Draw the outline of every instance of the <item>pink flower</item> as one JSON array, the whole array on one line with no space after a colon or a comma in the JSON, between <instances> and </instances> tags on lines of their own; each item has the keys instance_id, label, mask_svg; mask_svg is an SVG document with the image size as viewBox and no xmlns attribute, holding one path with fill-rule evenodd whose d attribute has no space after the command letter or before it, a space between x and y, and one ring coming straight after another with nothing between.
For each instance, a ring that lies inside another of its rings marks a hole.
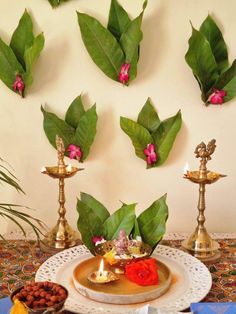
<instances>
[{"instance_id":1,"label":"pink flower","mask_svg":"<svg viewBox=\"0 0 236 314\"><path fill-rule=\"evenodd\" d=\"M146 157L147 164L149 165L153 165L157 160L157 155L155 151L155 147L154 144L148 144L146 148L144 149L144 153Z\"/></svg>"},{"instance_id":2,"label":"pink flower","mask_svg":"<svg viewBox=\"0 0 236 314\"><path fill-rule=\"evenodd\" d=\"M67 150L69 153L69 158L72 159L77 159L79 161L82 156L82 152L80 146L77 146L73 144L70 144L67 149Z\"/></svg>"},{"instance_id":3,"label":"pink flower","mask_svg":"<svg viewBox=\"0 0 236 314\"><path fill-rule=\"evenodd\" d=\"M122 84L126 84L129 80L129 72L128 74L131 64L127 63L123 63L125 64L122 64L119 75L119 80Z\"/></svg>"},{"instance_id":4,"label":"pink flower","mask_svg":"<svg viewBox=\"0 0 236 314\"><path fill-rule=\"evenodd\" d=\"M93 236L92 238L92 242L93 242L95 246L106 241L105 240L102 236Z\"/></svg>"},{"instance_id":5,"label":"pink flower","mask_svg":"<svg viewBox=\"0 0 236 314\"><path fill-rule=\"evenodd\" d=\"M19 92L20 95L23 96L24 88L25 90L25 85L22 79L21 75L17 74L15 80L13 84L13 89L15 92Z\"/></svg>"},{"instance_id":6,"label":"pink flower","mask_svg":"<svg viewBox=\"0 0 236 314\"><path fill-rule=\"evenodd\" d=\"M224 102L224 98L227 94L227 92L223 90L219 90L214 88L213 91L213 93L209 96L208 101L212 104L222 104Z\"/></svg>"}]
</instances>

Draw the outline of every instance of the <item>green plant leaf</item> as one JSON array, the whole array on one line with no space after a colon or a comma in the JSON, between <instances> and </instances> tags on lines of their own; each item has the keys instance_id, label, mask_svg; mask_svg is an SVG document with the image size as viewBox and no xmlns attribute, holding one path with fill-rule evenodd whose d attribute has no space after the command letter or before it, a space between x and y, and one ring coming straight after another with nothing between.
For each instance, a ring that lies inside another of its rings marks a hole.
<instances>
[{"instance_id":1,"label":"green plant leaf","mask_svg":"<svg viewBox=\"0 0 236 314\"><path fill-rule=\"evenodd\" d=\"M207 100L207 94L210 89L214 86L216 81L218 78L218 67L213 54L209 43L205 36L200 32L193 28L192 29L192 35L189 40L189 48L185 56L186 61L191 68L195 77L197 77L198 83L202 84L201 85L202 95L202 99L205 103Z\"/></svg>"},{"instance_id":2,"label":"green plant leaf","mask_svg":"<svg viewBox=\"0 0 236 314\"><path fill-rule=\"evenodd\" d=\"M229 65L228 58L228 54L226 44L224 40L221 32L217 25L213 19L209 14L202 24L200 28L200 31L205 37L208 41L215 58L215 59L218 66L219 75L227 69Z\"/></svg>"},{"instance_id":3,"label":"green plant leaf","mask_svg":"<svg viewBox=\"0 0 236 314\"><path fill-rule=\"evenodd\" d=\"M26 71L26 67L24 57L26 50L32 46L33 44L34 39L33 30L33 24L30 16L27 11L26 9L24 13L22 16L16 29L13 34L11 39L10 46L15 54L18 60L21 64Z\"/></svg>"},{"instance_id":4,"label":"green plant leaf","mask_svg":"<svg viewBox=\"0 0 236 314\"><path fill-rule=\"evenodd\" d=\"M45 133L49 141L55 149L56 147L56 135L57 135L62 138L66 150L69 144L73 143L74 133L75 135L75 129L73 128L61 119L56 116L55 114L45 111L43 107L41 105L41 110L43 114L44 118L43 125Z\"/></svg>"},{"instance_id":5,"label":"green plant leaf","mask_svg":"<svg viewBox=\"0 0 236 314\"><path fill-rule=\"evenodd\" d=\"M32 70L34 64L38 58L44 46L44 37L43 33L41 33L34 39L33 44L30 48L26 49L24 56L24 58L26 66L26 72L24 76L23 74L23 78L26 86L27 86L31 85L33 81Z\"/></svg>"},{"instance_id":6,"label":"green plant leaf","mask_svg":"<svg viewBox=\"0 0 236 314\"><path fill-rule=\"evenodd\" d=\"M117 82L121 66L124 62L124 55L122 50L116 39L110 32L110 31L103 27L99 21L89 15L77 12L79 24L83 41L87 50L95 64L109 77Z\"/></svg>"},{"instance_id":7,"label":"green plant leaf","mask_svg":"<svg viewBox=\"0 0 236 314\"><path fill-rule=\"evenodd\" d=\"M94 245L92 242L92 237L95 236L103 236L103 228L101 222L101 221L95 210L84 203L78 199L77 204L77 210L79 214L79 217L77 223L78 230L80 231L82 237L82 241L91 252L93 255L94 253Z\"/></svg>"},{"instance_id":8,"label":"green plant leaf","mask_svg":"<svg viewBox=\"0 0 236 314\"><path fill-rule=\"evenodd\" d=\"M176 115L169 118L161 122L160 126L158 128L153 134L153 138L156 146L156 150L158 157L158 159L156 165L158 166L164 163L167 158L174 143L176 137L181 127L182 121L181 111L179 111Z\"/></svg>"},{"instance_id":9,"label":"green plant leaf","mask_svg":"<svg viewBox=\"0 0 236 314\"><path fill-rule=\"evenodd\" d=\"M123 50L125 54L125 63L130 63L131 65L129 72L129 81L133 80L136 77L137 73L137 64L139 56L139 45L143 37L143 32L142 34L141 27L142 19L144 11L142 11L142 13L132 21L129 24L126 30L122 35L120 39L120 43Z\"/></svg>"},{"instance_id":10,"label":"green plant leaf","mask_svg":"<svg viewBox=\"0 0 236 314\"><path fill-rule=\"evenodd\" d=\"M234 97L236 96L236 60L234 60L231 67L223 73L221 75L219 78L219 79L216 84L216 88L220 90L222 89L226 91L227 93L227 94L224 98L224 102L226 102L230 100Z\"/></svg>"},{"instance_id":11,"label":"green plant leaf","mask_svg":"<svg viewBox=\"0 0 236 314\"><path fill-rule=\"evenodd\" d=\"M96 214L99 218L101 222L102 225L105 221L110 215L110 214L103 204L102 204L98 201L92 196L88 194L84 193L81 192L80 194L81 202L82 202L92 209L93 209Z\"/></svg>"},{"instance_id":12,"label":"green plant leaf","mask_svg":"<svg viewBox=\"0 0 236 314\"><path fill-rule=\"evenodd\" d=\"M138 223L141 235L143 241L148 244L154 249L159 242L162 238L166 230L166 223L168 216L168 207L166 203L166 198L166 194L156 201L148 208L143 212L142 212L138 218Z\"/></svg>"},{"instance_id":13,"label":"green plant leaf","mask_svg":"<svg viewBox=\"0 0 236 314\"><path fill-rule=\"evenodd\" d=\"M25 72L24 71L21 65L18 61L14 53L10 47L3 42L1 38L0 39L0 78L6 86L7 85L12 91L13 89L13 84L15 80L17 74L21 74Z\"/></svg>"},{"instance_id":14,"label":"green plant leaf","mask_svg":"<svg viewBox=\"0 0 236 314\"><path fill-rule=\"evenodd\" d=\"M119 41L122 34L125 30L127 27L127 26L131 21L127 13L123 7L119 4L117 0L111 0L111 2L109 14L109 19L107 28L116 38Z\"/></svg>"},{"instance_id":15,"label":"green plant leaf","mask_svg":"<svg viewBox=\"0 0 236 314\"><path fill-rule=\"evenodd\" d=\"M136 204L132 204L123 206L114 213L105 221L103 225L104 229L104 235L106 240L111 240L117 238L121 229L125 230L126 234L129 235L134 226L135 216L135 208Z\"/></svg>"},{"instance_id":16,"label":"green plant leaf","mask_svg":"<svg viewBox=\"0 0 236 314\"><path fill-rule=\"evenodd\" d=\"M66 113L65 119L66 123L70 125L74 128L76 129L78 125L79 121L84 114L85 112L83 104L81 95L77 97L76 97L69 107Z\"/></svg>"},{"instance_id":17,"label":"green plant leaf","mask_svg":"<svg viewBox=\"0 0 236 314\"><path fill-rule=\"evenodd\" d=\"M146 160L146 158L143 151L149 143L152 143L153 141L152 137L146 128L134 121L130 119L121 116L120 121L120 125L122 129L130 138L134 146L135 150L135 154L139 157L144 160Z\"/></svg>"},{"instance_id":18,"label":"green plant leaf","mask_svg":"<svg viewBox=\"0 0 236 314\"><path fill-rule=\"evenodd\" d=\"M95 105L90 108L90 109L86 111L79 121L78 127L77 127L73 141L73 144L78 145L81 147L82 151L82 157L80 161L82 162L86 159L88 155L90 150L90 146L92 145L96 133L97 117L96 109L96 105Z\"/></svg>"},{"instance_id":19,"label":"green plant leaf","mask_svg":"<svg viewBox=\"0 0 236 314\"><path fill-rule=\"evenodd\" d=\"M133 239L137 239L135 238L139 236L141 237L141 235L138 223L137 218L135 218L134 225L134 227L132 231L132 235Z\"/></svg>"},{"instance_id":20,"label":"green plant leaf","mask_svg":"<svg viewBox=\"0 0 236 314\"><path fill-rule=\"evenodd\" d=\"M160 124L160 120L156 110L152 104L150 98L148 98L145 104L141 110L138 116L138 123L147 129L150 133L154 132L158 128Z\"/></svg>"},{"instance_id":21,"label":"green plant leaf","mask_svg":"<svg viewBox=\"0 0 236 314\"><path fill-rule=\"evenodd\" d=\"M60 5L61 3L69 1L67 0L48 0L52 7L54 8Z\"/></svg>"}]
</instances>

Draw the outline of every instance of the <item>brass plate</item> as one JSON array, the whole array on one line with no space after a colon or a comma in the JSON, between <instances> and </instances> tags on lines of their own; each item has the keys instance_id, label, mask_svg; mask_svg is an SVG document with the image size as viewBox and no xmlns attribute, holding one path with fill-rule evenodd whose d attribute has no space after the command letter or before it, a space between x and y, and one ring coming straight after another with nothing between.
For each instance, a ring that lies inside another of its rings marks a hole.
<instances>
[{"instance_id":1,"label":"brass plate","mask_svg":"<svg viewBox=\"0 0 236 314\"><path fill-rule=\"evenodd\" d=\"M134 283L128 280L125 275L120 274L116 274L119 278L119 280L112 282L104 284L95 284L90 282L87 277L90 273L98 270L100 262L100 257L93 257L88 259L87 259L76 266L73 273L73 281L76 288L81 294L89 298L100 302L118 304L132 304L136 303L143 302L155 299L163 294L167 291L170 286L171 282L171 273L168 267L164 264L158 261L158 269L159 281L158 285L146 286L141 286ZM105 264L105 270L111 270L108 264Z\"/></svg>"}]
</instances>

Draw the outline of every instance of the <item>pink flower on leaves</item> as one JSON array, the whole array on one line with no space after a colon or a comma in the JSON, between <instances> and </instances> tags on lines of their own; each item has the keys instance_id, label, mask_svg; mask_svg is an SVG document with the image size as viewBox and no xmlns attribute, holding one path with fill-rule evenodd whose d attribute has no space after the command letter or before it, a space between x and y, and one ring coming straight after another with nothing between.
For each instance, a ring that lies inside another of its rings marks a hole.
<instances>
[{"instance_id":1,"label":"pink flower on leaves","mask_svg":"<svg viewBox=\"0 0 236 314\"><path fill-rule=\"evenodd\" d=\"M209 96L208 101L212 104L222 104L224 102L224 98L227 94L227 92L223 90L213 89L213 93Z\"/></svg>"},{"instance_id":2,"label":"pink flower on leaves","mask_svg":"<svg viewBox=\"0 0 236 314\"><path fill-rule=\"evenodd\" d=\"M69 158L72 159L77 159L79 161L82 156L82 152L80 146L77 146L73 144L70 144L67 149L67 150L69 153Z\"/></svg>"},{"instance_id":3,"label":"pink flower on leaves","mask_svg":"<svg viewBox=\"0 0 236 314\"><path fill-rule=\"evenodd\" d=\"M119 75L119 80L122 84L126 84L129 80L129 72L128 74L131 64L127 63L123 63L125 64L122 64Z\"/></svg>"},{"instance_id":4,"label":"pink flower on leaves","mask_svg":"<svg viewBox=\"0 0 236 314\"><path fill-rule=\"evenodd\" d=\"M106 241L105 240L102 236L93 236L92 239L92 241L95 246Z\"/></svg>"},{"instance_id":5,"label":"pink flower on leaves","mask_svg":"<svg viewBox=\"0 0 236 314\"><path fill-rule=\"evenodd\" d=\"M157 155L155 151L155 147L154 144L148 144L146 148L144 149L144 153L146 157L147 164L149 165L153 165L157 160Z\"/></svg>"},{"instance_id":6,"label":"pink flower on leaves","mask_svg":"<svg viewBox=\"0 0 236 314\"><path fill-rule=\"evenodd\" d=\"M14 91L19 93L22 97L23 96L24 88L25 90L25 85L21 76L22 75L17 74L15 80L13 84L13 89Z\"/></svg>"}]
</instances>

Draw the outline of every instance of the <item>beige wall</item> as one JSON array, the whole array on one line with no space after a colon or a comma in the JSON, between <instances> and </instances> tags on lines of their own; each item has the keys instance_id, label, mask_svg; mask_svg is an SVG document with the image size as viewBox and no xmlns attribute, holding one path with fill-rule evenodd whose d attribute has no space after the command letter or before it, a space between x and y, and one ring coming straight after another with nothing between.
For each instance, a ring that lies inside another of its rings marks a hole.
<instances>
[{"instance_id":1,"label":"beige wall","mask_svg":"<svg viewBox=\"0 0 236 314\"><path fill-rule=\"evenodd\" d=\"M51 226L55 223L57 215L57 182L41 174L40 170L42 166L56 164L56 152L49 143L43 131L40 104L47 104L47 108L62 116L74 98L83 91L86 105L96 102L99 117L97 134L88 159L83 165L85 170L66 182L68 218L72 225L76 227L77 213L75 209L77 196L83 191L91 194L107 206L111 212L120 206L119 200L138 203L137 212L141 211L166 192L170 213L168 224L168 231L190 231L194 228L197 211L198 187L182 179L183 166L187 160L194 170L199 165L193 154L195 146L203 140L207 142L214 137L217 141L217 148L208 168L227 174L228 177L207 188L207 228L213 232L236 232L236 164L235 133L236 99L222 106L212 106L205 108L202 104L198 87L189 68L185 63L184 56L191 31L189 19L197 29L208 13L212 13L222 30L229 49L230 62L236 55L236 4L235 0L190 0L149 0L143 23L144 38L142 42L140 59L137 79L127 88L107 78L93 63L83 45L80 34L75 11L79 10L94 15L106 24L110 0L73 0L53 11L46 0L0 0L0 36L8 42L25 8L34 16L37 31L44 31L46 42L44 49L34 71L34 82L26 98L22 99L8 89L0 81L0 156L8 161L14 168L26 193L26 197L6 188L2 188L1 201L21 203L36 209L35 214ZM136 157L129 139L119 128L119 119L121 115L135 119L139 111L149 95L153 101L162 120L182 109L184 123L168 160L162 167L146 170L144 162ZM140 12L142 1L138 0L120 1L134 17ZM5 227L1 221L1 231ZM8 231L13 227L6 225Z\"/></svg>"}]
</instances>

